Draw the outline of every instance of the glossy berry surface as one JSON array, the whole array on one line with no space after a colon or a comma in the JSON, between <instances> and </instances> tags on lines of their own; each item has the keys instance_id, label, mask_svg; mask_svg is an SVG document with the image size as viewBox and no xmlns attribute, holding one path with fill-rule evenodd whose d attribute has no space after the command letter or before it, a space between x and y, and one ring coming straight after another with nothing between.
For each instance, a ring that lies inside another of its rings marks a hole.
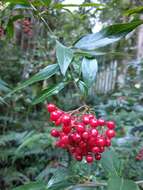
<instances>
[{"instance_id":1,"label":"glossy berry surface","mask_svg":"<svg viewBox=\"0 0 143 190\"><path fill-rule=\"evenodd\" d=\"M107 137L111 139L111 138L115 137L116 134L114 130L110 129L106 131L106 133Z\"/></svg>"},{"instance_id":2,"label":"glossy berry surface","mask_svg":"<svg viewBox=\"0 0 143 190\"><path fill-rule=\"evenodd\" d=\"M52 129L51 132L51 136L55 137L59 137L59 133L56 129Z\"/></svg>"},{"instance_id":3,"label":"glossy berry surface","mask_svg":"<svg viewBox=\"0 0 143 190\"><path fill-rule=\"evenodd\" d=\"M46 108L47 106L47 111L50 112L52 112L56 110L56 106L55 105L50 103L51 104L47 104Z\"/></svg>"}]
</instances>

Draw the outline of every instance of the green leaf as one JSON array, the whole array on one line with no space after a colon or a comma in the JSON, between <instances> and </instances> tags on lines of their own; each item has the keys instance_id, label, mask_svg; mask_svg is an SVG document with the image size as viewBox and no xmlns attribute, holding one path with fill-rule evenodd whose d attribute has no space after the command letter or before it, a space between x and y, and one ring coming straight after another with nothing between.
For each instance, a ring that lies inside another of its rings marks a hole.
<instances>
[{"instance_id":1,"label":"green leaf","mask_svg":"<svg viewBox=\"0 0 143 190\"><path fill-rule=\"evenodd\" d=\"M56 74L59 70L58 64L51 64L53 65L49 65L33 76L29 79L24 82L14 89L10 94L12 94L24 88L25 88L30 85L36 82L43 80L45 80Z\"/></svg>"},{"instance_id":2,"label":"green leaf","mask_svg":"<svg viewBox=\"0 0 143 190\"><path fill-rule=\"evenodd\" d=\"M21 19L25 16L21 15L17 15L13 16L13 17L9 19L6 29L7 35L9 38L12 38L14 34L14 22L19 19Z\"/></svg>"},{"instance_id":3,"label":"green leaf","mask_svg":"<svg viewBox=\"0 0 143 190\"><path fill-rule=\"evenodd\" d=\"M133 183L135 182L131 180L127 180L119 177L115 177L111 178L108 182L108 190L116 190L114 189L119 190L139 190L138 186L136 185L138 184Z\"/></svg>"},{"instance_id":4,"label":"green leaf","mask_svg":"<svg viewBox=\"0 0 143 190\"><path fill-rule=\"evenodd\" d=\"M101 163L105 171L109 173L109 175L118 176L120 175L121 169L121 163L116 154L113 150L109 150L105 152L102 154L102 156Z\"/></svg>"},{"instance_id":5,"label":"green leaf","mask_svg":"<svg viewBox=\"0 0 143 190\"><path fill-rule=\"evenodd\" d=\"M84 82L80 80L79 82L78 80L78 85L80 90L84 97L86 97L88 94L88 87Z\"/></svg>"},{"instance_id":6,"label":"green leaf","mask_svg":"<svg viewBox=\"0 0 143 190\"><path fill-rule=\"evenodd\" d=\"M56 3L52 6L57 9L61 9L67 7L97 7L104 6L104 4L93 3L89 3L77 4L66 4Z\"/></svg>"},{"instance_id":7,"label":"green leaf","mask_svg":"<svg viewBox=\"0 0 143 190\"><path fill-rule=\"evenodd\" d=\"M103 29L97 33L93 34L89 34L83 37L76 42L75 45L76 48L87 50L93 50L97 48L103 47L110 44L115 42L119 40L123 37L124 37L130 32L136 28L138 26L142 24L143 24L143 21L139 20L133 22L121 24L117 24L109 26Z\"/></svg>"},{"instance_id":8,"label":"green leaf","mask_svg":"<svg viewBox=\"0 0 143 190\"><path fill-rule=\"evenodd\" d=\"M65 188L70 186L74 184L71 180L71 176L68 175L68 170L64 168L58 168L56 172L54 173L52 177L49 181L47 186L48 190L61 190L65 189Z\"/></svg>"},{"instance_id":9,"label":"green leaf","mask_svg":"<svg viewBox=\"0 0 143 190\"><path fill-rule=\"evenodd\" d=\"M82 62L82 75L85 83L89 86L90 86L95 82L96 74L98 69L98 65L96 59L90 59L84 58Z\"/></svg>"},{"instance_id":10,"label":"green leaf","mask_svg":"<svg viewBox=\"0 0 143 190\"><path fill-rule=\"evenodd\" d=\"M30 182L30 183L22 185L16 188L11 189L13 190L46 190L46 185L42 182Z\"/></svg>"},{"instance_id":11,"label":"green leaf","mask_svg":"<svg viewBox=\"0 0 143 190\"><path fill-rule=\"evenodd\" d=\"M139 6L133 9L131 9L125 12L125 15L128 16L133 15L131 14L142 13L143 11L143 6Z\"/></svg>"},{"instance_id":12,"label":"green leaf","mask_svg":"<svg viewBox=\"0 0 143 190\"><path fill-rule=\"evenodd\" d=\"M64 75L65 75L68 68L73 58L73 51L69 48L66 47L59 42L57 40L56 47L56 54L59 66L60 66L61 73Z\"/></svg>"},{"instance_id":13,"label":"green leaf","mask_svg":"<svg viewBox=\"0 0 143 190\"><path fill-rule=\"evenodd\" d=\"M37 104L44 101L50 96L58 94L65 86L67 83L63 82L62 82L58 84L53 86L52 87L47 89L43 91L41 95L32 102L33 104Z\"/></svg>"},{"instance_id":14,"label":"green leaf","mask_svg":"<svg viewBox=\"0 0 143 190\"><path fill-rule=\"evenodd\" d=\"M30 5L28 1L26 0L4 0L4 2L8 2L9 3L17 5L16 4L26 5Z\"/></svg>"}]
</instances>

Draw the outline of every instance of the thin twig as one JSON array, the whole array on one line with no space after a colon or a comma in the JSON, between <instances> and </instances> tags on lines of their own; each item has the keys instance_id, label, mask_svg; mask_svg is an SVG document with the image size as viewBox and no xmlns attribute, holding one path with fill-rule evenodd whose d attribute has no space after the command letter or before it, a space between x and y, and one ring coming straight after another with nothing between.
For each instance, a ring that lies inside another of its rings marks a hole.
<instances>
[{"instance_id":1,"label":"thin twig","mask_svg":"<svg viewBox=\"0 0 143 190\"><path fill-rule=\"evenodd\" d=\"M50 37L56 40L57 38L54 34L52 30L47 22L41 15L35 6L30 2L29 2L31 6L32 9L36 12L37 12L37 13L39 17L45 25L47 28L50 34Z\"/></svg>"}]
</instances>

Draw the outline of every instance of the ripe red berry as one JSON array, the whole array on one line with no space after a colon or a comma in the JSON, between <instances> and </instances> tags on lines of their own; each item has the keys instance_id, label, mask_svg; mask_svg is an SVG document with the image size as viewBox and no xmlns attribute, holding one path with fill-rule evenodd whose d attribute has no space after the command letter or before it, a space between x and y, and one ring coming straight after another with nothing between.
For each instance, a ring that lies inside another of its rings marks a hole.
<instances>
[{"instance_id":1,"label":"ripe red berry","mask_svg":"<svg viewBox=\"0 0 143 190\"><path fill-rule=\"evenodd\" d=\"M99 153L103 153L105 150L105 148L104 147L100 147Z\"/></svg>"},{"instance_id":2,"label":"ripe red berry","mask_svg":"<svg viewBox=\"0 0 143 190\"><path fill-rule=\"evenodd\" d=\"M58 133L60 132L55 129L52 129L51 132L51 136L55 137L59 137L60 134Z\"/></svg>"},{"instance_id":3,"label":"ripe red berry","mask_svg":"<svg viewBox=\"0 0 143 190\"><path fill-rule=\"evenodd\" d=\"M57 126L61 125L62 121L61 122L61 117L59 117L55 122L55 126Z\"/></svg>"},{"instance_id":4,"label":"ripe red berry","mask_svg":"<svg viewBox=\"0 0 143 190\"><path fill-rule=\"evenodd\" d=\"M78 161L82 161L82 155L75 155L75 159Z\"/></svg>"},{"instance_id":5,"label":"ripe red berry","mask_svg":"<svg viewBox=\"0 0 143 190\"><path fill-rule=\"evenodd\" d=\"M98 125L100 126L104 126L105 125L105 121L102 119L98 119Z\"/></svg>"},{"instance_id":6,"label":"ripe red berry","mask_svg":"<svg viewBox=\"0 0 143 190\"><path fill-rule=\"evenodd\" d=\"M68 136L66 135L65 135L61 137L61 143L65 145L67 145L69 142Z\"/></svg>"},{"instance_id":7,"label":"ripe red berry","mask_svg":"<svg viewBox=\"0 0 143 190\"><path fill-rule=\"evenodd\" d=\"M88 115L83 115L82 120L84 124L89 124L90 119Z\"/></svg>"},{"instance_id":8,"label":"ripe red berry","mask_svg":"<svg viewBox=\"0 0 143 190\"><path fill-rule=\"evenodd\" d=\"M62 130L65 134L69 134L71 132L71 128L72 127L68 126L63 125Z\"/></svg>"},{"instance_id":9,"label":"ripe red berry","mask_svg":"<svg viewBox=\"0 0 143 190\"><path fill-rule=\"evenodd\" d=\"M87 155L86 158L87 163L92 163L93 161L94 160L92 155Z\"/></svg>"},{"instance_id":10,"label":"ripe red berry","mask_svg":"<svg viewBox=\"0 0 143 190\"><path fill-rule=\"evenodd\" d=\"M96 161L97 160L101 160L101 156L102 155L98 154L96 155L95 156Z\"/></svg>"},{"instance_id":11,"label":"ripe red berry","mask_svg":"<svg viewBox=\"0 0 143 190\"><path fill-rule=\"evenodd\" d=\"M95 116L92 114L88 114L89 119L93 119L94 118L95 120Z\"/></svg>"},{"instance_id":12,"label":"ripe red berry","mask_svg":"<svg viewBox=\"0 0 143 190\"><path fill-rule=\"evenodd\" d=\"M93 126L93 128L98 126L98 121L97 120L93 118L94 119L90 119L90 123L89 123L92 128Z\"/></svg>"},{"instance_id":13,"label":"ripe red berry","mask_svg":"<svg viewBox=\"0 0 143 190\"><path fill-rule=\"evenodd\" d=\"M114 130L110 129L109 128L106 132L106 136L110 139L114 137L116 134Z\"/></svg>"},{"instance_id":14,"label":"ripe red berry","mask_svg":"<svg viewBox=\"0 0 143 190\"><path fill-rule=\"evenodd\" d=\"M103 137L99 137L96 141L97 146L103 147L104 145L105 147L105 141Z\"/></svg>"},{"instance_id":15,"label":"ripe red berry","mask_svg":"<svg viewBox=\"0 0 143 190\"><path fill-rule=\"evenodd\" d=\"M57 121L59 118L63 113L61 110L57 110L52 112L51 111L50 118L52 121Z\"/></svg>"},{"instance_id":16,"label":"ripe red berry","mask_svg":"<svg viewBox=\"0 0 143 190\"><path fill-rule=\"evenodd\" d=\"M81 141L81 137L78 133L74 133L73 138L73 139L76 143Z\"/></svg>"},{"instance_id":17,"label":"ripe red berry","mask_svg":"<svg viewBox=\"0 0 143 190\"><path fill-rule=\"evenodd\" d=\"M106 148L107 147L111 146L111 140L108 138L106 138L105 143Z\"/></svg>"},{"instance_id":18,"label":"ripe red berry","mask_svg":"<svg viewBox=\"0 0 143 190\"><path fill-rule=\"evenodd\" d=\"M112 121L107 121L106 124L109 129L114 129L115 127L115 123Z\"/></svg>"},{"instance_id":19,"label":"ripe red berry","mask_svg":"<svg viewBox=\"0 0 143 190\"><path fill-rule=\"evenodd\" d=\"M89 134L86 130L82 135L83 140L86 141L87 141L89 137Z\"/></svg>"},{"instance_id":20,"label":"ripe red berry","mask_svg":"<svg viewBox=\"0 0 143 190\"><path fill-rule=\"evenodd\" d=\"M93 137L97 137L98 133L99 132L95 129L91 129L91 131L90 132Z\"/></svg>"},{"instance_id":21,"label":"ripe red berry","mask_svg":"<svg viewBox=\"0 0 143 190\"><path fill-rule=\"evenodd\" d=\"M65 125L69 125L71 121L71 118L69 114L63 114L62 119L62 123Z\"/></svg>"},{"instance_id":22,"label":"ripe red berry","mask_svg":"<svg viewBox=\"0 0 143 190\"><path fill-rule=\"evenodd\" d=\"M100 150L98 146L97 148L96 146L92 148L92 152L96 154L99 153Z\"/></svg>"},{"instance_id":23,"label":"ripe red berry","mask_svg":"<svg viewBox=\"0 0 143 190\"><path fill-rule=\"evenodd\" d=\"M60 116L60 114L56 111L52 111L54 112L51 112L50 116L50 120L55 121L57 121Z\"/></svg>"},{"instance_id":24,"label":"ripe red berry","mask_svg":"<svg viewBox=\"0 0 143 190\"><path fill-rule=\"evenodd\" d=\"M85 128L84 124L80 123L78 125L77 123L76 130L76 131L80 134L84 132L85 132Z\"/></svg>"}]
</instances>

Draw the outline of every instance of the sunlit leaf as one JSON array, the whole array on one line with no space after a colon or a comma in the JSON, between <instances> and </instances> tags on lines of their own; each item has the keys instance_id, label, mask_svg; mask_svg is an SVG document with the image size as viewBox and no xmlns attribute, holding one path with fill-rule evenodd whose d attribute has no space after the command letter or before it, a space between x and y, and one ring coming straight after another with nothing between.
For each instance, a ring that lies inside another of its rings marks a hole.
<instances>
[{"instance_id":1,"label":"sunlit leaf","mask_svg":"<svg viewBox=\"0 0 143 190\"><path fill-rule=\"evenodd\" d=\"M82 74L84 82L89 86L93 85L93 84L95 81L96 76L98 68L97 60L95 59L90 59L84 58L82 62Z\"/></svg>"},{"instance_id":2,"label":"sunlit leaf","mask_svg":"<svg viewBox=\"0 0 143 190\"><path fill-rule=\"evenodd\" d=\"M60 9L68 7L98 7L102 6L103 8L104 4L93 3L89 3L75 4L66 4L62 3L64 4L60 3L56 3L52 6L55 7L53 8Z\"/></svg>"},{"instance_id":3,"label":"sunlit leaf","mask_svg":"<svg viewBox=\"0 0 143 190\"><path fill-rule=\"evenodd\" d=\"M96 33L92 34L85 35L85 36L80 39L75 43L75 47L80 49L89 50L93 50L97 48L103 47L107 45L111 44L119 40L124 37L130 32L136 28L138 26L142 24L143 24L143 21L139 20L140 21L129 22L131 23L118 24L112 25L107 27Z\"/></svg>"},{"instance_id":4,"label":"sunlit leaf","mask_svg":"<svg viewBox=\"0 0 143 190\"><path fill-rule=\"evenodd\" d=\"M60 66L61 73L64 75L65 75L68 68L73 58L73 51L69 48L68 48L60 43L60 42L57 41L56 46L56 54L59 66Z\"/></svg>"},{"instance_id":5,"label":"sunlit leaf","mask_svg":"<svg viewBox=\"0 0 143 190\"><path fill-rule=\"evenodd\" d=\"M143 6L139 6L133 9L131 9L125 12L125 15L128 16L129 16L133 14L139 13L143 13Z\"/></svg>"}]
</instances>

